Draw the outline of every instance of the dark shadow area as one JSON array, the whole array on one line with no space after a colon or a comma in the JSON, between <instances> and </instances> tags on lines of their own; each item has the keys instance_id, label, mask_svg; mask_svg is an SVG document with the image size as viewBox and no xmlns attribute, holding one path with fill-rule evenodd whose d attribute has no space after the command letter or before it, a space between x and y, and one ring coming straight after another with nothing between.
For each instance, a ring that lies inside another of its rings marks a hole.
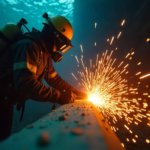
<instances>
[{"instance_id":1,"label":"dark shadow area","mask_svg":"<svg viewBox=\"0 0 150 150\"><path fill-rule=\"evenodd\" d=\"M19 131L28 125L29 125L45 116L46 115L51 112L52 108L52 106L55 104L48 102L43 103L41 102L37 102L32 100L28 100L26 103L25 111L24 113L23 120L20 122L21 111L18 112L16 109L16 107L14 107L14 115L13 120L12 133L18 132ZM56 107L56 109L62 105L57 104Z\"/></svg>"}]
</instances>

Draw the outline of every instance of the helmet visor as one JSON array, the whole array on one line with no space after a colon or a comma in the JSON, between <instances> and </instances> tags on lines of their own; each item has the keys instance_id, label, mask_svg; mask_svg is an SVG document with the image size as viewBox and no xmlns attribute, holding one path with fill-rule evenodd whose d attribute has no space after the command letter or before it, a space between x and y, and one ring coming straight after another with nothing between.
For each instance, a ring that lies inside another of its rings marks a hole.
<instances>
[{"instance_id":1,"label":"helmet visor","mask_svg":"<svg viewBox=\"0 0 150 150\"><path fill-rule=\"evenodd\" d=\"M53 30L54 34L56 32L57 33L58 31L59 35L57 38L57 35L56 34L57 39L56 37L56 44L57 52L65 53L71 48L73 48L73 45L71 44L71 40L69 39L57 30L56 29L50 19L49 18L46 20L47 21L43 23L46 24L50 25L50 26Z\"/></svg>"},{"instance_id":2,"label":"helmet visor","mask_svg":"<svg viewBox=\"0 0 150 150\"><path fill-rule=\"evenodd\" d=\"M64 34L59 33L59 37L60 38L56 39L56 45L57 51L64 53L65 53L71 48L73 48L73 45L72 45L70 40L63 35Z\"/></svg>"}]
</instances>

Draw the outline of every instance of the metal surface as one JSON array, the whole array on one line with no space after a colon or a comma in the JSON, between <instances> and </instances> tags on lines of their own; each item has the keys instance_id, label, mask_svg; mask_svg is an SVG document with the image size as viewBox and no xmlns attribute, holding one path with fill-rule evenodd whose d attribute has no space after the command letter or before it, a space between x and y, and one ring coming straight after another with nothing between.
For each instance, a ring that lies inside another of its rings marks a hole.
<instances>
[{"instance_id":1,"label":"metal surface","mask_svg":"<svg viewBox=\"0 0 150 150\"><path fill-rule=\"evenodd\" d=\"M42 118L36 122L25 128L19 132L13 135L4 141L0 143L0 149L3 150L41 150L39 149L46 150L50 150L48 149L57 150L100 150L108 150L106 149L118 150L125 149L121 145L120 141L112 131L107 123L102 116L91 102L82 100L79 100L72 104L64 105Z\"/></svg>"}]
</instances>

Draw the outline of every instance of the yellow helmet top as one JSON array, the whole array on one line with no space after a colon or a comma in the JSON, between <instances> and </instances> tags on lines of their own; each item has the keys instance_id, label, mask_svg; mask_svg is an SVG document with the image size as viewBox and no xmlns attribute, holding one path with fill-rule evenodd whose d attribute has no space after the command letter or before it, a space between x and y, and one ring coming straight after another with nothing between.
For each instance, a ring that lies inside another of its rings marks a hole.
<instances>
[{"instance_id":1,"label":"yellow helmet top","mask_svg":"<svg viewBox=\"0 0 150 150\"><path fill-rule=\"evenodd\" d=\"M70 40L72 39L73 35L73 29L71 23L70 24L69 20L62 16L56 15L57 16L53 16L49 18L52 23L57 31L58 31ZM48 21L46 20L42 23L45 24L49 25Z\"/></svg>"}]
</instances>

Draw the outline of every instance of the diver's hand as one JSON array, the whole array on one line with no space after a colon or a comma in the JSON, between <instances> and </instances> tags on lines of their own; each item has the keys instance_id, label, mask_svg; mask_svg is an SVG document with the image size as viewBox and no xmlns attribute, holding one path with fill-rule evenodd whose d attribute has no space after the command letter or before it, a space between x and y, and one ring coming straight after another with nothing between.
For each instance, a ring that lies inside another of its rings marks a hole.
<instances>
[{"instance_id":1,"label":"diver's hand","mask_svg":"<svg viewBox=\"0 0 150 150\"><path fill-rule=\"evenodd\" d=\"M88 98L87 94L84 93L76 90L75 92L74 90L74 94L75 94L77 99L88 99Z\"/></svg>"},{"instance_id":2,"label":"diver's hand","mask_svg":"<svg viewBox=\"0 0 150 150\"><path fill-rule=\"evenodd\" d=\"M60 97L57 102L57 103L61 104L65 104L72 103L75 101L76 95L73 93L69 91L62 91L60 95Z\"/></svg>"}]
</instances>

